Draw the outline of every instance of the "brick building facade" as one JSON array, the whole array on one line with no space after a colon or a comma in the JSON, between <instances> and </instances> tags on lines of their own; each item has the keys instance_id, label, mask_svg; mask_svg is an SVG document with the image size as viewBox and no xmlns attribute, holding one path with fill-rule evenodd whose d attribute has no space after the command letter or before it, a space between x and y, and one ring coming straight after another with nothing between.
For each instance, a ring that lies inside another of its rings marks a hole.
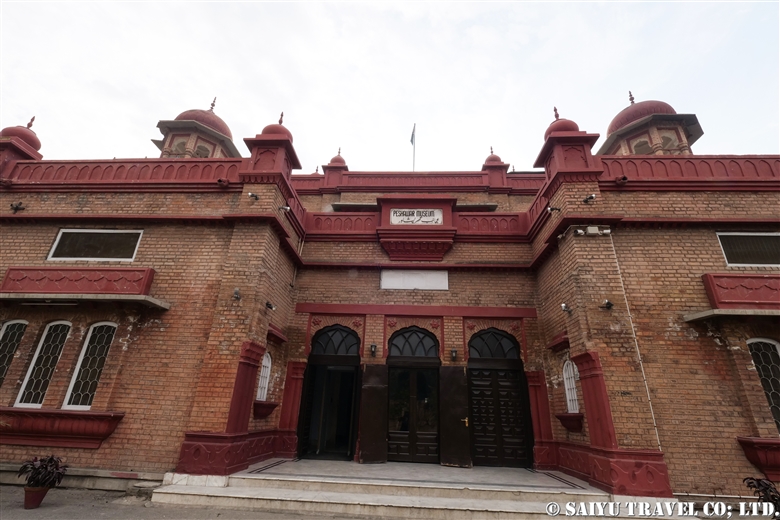
<instances>
[{"instance_id":1,"label":"brick building facade","mask_svg":"<svg viewBox=\"0 0 780 520\"><path fill-rule=\"evenodd\" d=\"M39 142L29 127L7 127L0 135L0 346L0 460L10 463L53 450L73 467L225 475L272 456L341 458L369 464L392 460L460 466L495 465L559 469L613 493L649 496L743 494L742 478L758 473L780 480L780 254L777 216L780 156L695 156L690 148L703 133L695 116L678 114L666 103L632 101L613 121L600 152L591 152L598 137L557 116L545 133L535 172L513 172L492 152L479 170L447 172L352 172L339 154L314 175L291 175L299 166L291 133L280 122L245 140L251 156L240 158L227 125L210 110L191 110L161 124L160 159L62 161L41 159Z\"/></svg>"}]
</instances>

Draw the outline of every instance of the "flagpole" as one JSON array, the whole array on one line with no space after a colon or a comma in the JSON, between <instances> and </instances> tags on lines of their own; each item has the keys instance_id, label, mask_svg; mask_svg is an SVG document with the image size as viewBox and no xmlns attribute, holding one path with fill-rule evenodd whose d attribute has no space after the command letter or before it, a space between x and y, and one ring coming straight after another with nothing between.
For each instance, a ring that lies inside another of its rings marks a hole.
<instances>
[{"instance_id":1,"label":"flagpole","mask_svg":"<svg viewBox=\"0 0 780 520\"><path fill-rule=\"evenodd\" d=\"M415 171L416 149L416 122L413 127L412 137L411 138L411 142L413 145L413 167L412 171L414 172Z\"/></svg>"}]
</instances>

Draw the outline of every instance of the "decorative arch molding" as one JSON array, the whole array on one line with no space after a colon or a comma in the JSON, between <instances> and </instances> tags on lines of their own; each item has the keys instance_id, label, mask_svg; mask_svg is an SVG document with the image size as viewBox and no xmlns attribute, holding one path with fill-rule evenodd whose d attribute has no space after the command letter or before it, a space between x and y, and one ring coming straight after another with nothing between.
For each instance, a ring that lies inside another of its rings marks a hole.
<instances>
[{"instance_id":1,"label":"decorative arch molding","mask_svg":"<svg viewBox=\"0 0 780 520\"><path fill-rule=\"evenodd\" d=\"M444 358L444 321L442 316L417 316L411 317L393 316L385 315L384 339L384 347L383 357L387 358L389 355L389 343L392 336L399 331L406 328L413 327L424 330L431 334L435 338L438 343L438 358Z\"/></svg>"},{"instance_id":2,"label":"decorative arch molding","mask_svg":"<svg viewBox=\"0 0 780 520\"><path fill-rule=\"evenodd\" d=\"M361 341L359 335L354 330L339 324L335 324L321 329L312 337L311 346L311 356L359 356Z\"/></svg>"},{"instance_id":3,"label":"decorative arch molding","mask_svg":"<svg viewBox=\"0 0 780 520\"><path fill-rule=\"evenodd\" d=\"M353 315L327 315L311 314L308 321L305 350L304 353L307 358L312 352L312 342L319 331L326 328L337 325L351 330L355 332L359 340L359 344L358 353L361 359L369 355L363 351L365 347L365 330L366 316L357 314Z\"/></svg>"},{"instance_id":4,"label":"decorative arch molding","mask_svg":"<svg viewBox=\"0 0 780 520\"><path fill-rule=\"evenodd\" d=\"M388 348L389 356L419 357L434 358L439 358L440 345L435 335L426 329L414 326L410 326L399 330L391 336L388 342Z\"/></svg>"},{"instance_id":5,"label":"decorative arch molding","mask_svg":"<svg viewBox=\"0 0 780 520\"><path fill-rule=\"evenodd\" d=\"M519 346L519 358L525 365L528 361L527 349L524 322L523 318L517 319L481 319L463 318L463 357L467 362L470 358L469 345L472 339L479 334L489 329L493 329L506 334L514 339Z\"/></svg>"}]
</instances>

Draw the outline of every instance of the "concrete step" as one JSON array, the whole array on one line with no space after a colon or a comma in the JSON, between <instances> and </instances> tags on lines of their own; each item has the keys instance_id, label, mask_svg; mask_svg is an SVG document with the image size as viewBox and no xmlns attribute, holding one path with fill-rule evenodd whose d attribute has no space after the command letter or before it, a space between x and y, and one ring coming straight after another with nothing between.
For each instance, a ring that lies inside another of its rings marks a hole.
<instances>
[{"instance_id":1,"label":"concrete step","mask_svg":"<svg viewBox=\"0 0 780 520\"><path fill-rule=\"evenodd\" d=\"M541 520L550 518L545 511L546 502L536 502L516 500L489 500L483 499L361 493L263 487L222 487L170 485L156 489L151 500L156 503L245 509L312 514L345 515L366 518L370 517L416 519L473 520Z\"/></svg>"},{"instance_id":2,"label":"concrete step","mask_svg":"<svg viewBox=\"0 0 780 520\"><path fill-rule=\"evenodd\" d=\"M228 486L238 488L268 488L294 490L313 492L331 492L342 493L346 490L354 494L366 494L400 496L411 496L449 499L488 500L503 500L537 502L571 502L608 501L609 495L603 492L573 488L562 490L559 482L551 480L549 486L535 485L483 484L478 483L438 482L434 483L416 480L403 481L396 479L391 480L353 479L346 477L319 478L271 475L231 476L228 480Z\"/></svg>"}]
</instances>

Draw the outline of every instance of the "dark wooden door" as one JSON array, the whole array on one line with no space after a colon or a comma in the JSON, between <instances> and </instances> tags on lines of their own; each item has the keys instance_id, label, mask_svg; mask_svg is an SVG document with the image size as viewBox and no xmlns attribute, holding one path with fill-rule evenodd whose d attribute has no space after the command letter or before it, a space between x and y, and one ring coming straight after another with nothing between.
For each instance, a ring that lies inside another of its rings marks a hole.
<instances>
[{"instance_id":1,"label":"dark wooden door","mask_svg":"<svg viewBox=\"0 0 780 520\"><path fill-rule=\"evenodd\" d=\"M360 448L359 459L361 463L377 463L386 462L388 457L388 411L388 365L379 365L369 364L364 366L360 407L360 426L359 430L360 440L359 444Z\"/></svg>"},{"instance_id":2,"label":"dark wooden door","mask_svg":"<svg viewBox=\"0 0 780 520\"><path fill-rule=\"evenodd\" d=\"M468 419L469 415L467 370L465 366L442 366L439 373L440 377L440 461L442 465L461 467L472 467L469 428Z\"/></svg>"},{"instance_id":3,"label":"dark wooden door","mask_svg":"<svg viewBox=\"0 0 780 520\"><path fill-rule=\"evenodd\" d=\"M439 397L438 368L420 368L390 367L388 381L388 461L422 462L439 463Z\"/></svg>"},{"instance_id":4,"label":"dark wooden door","mask_svg":"<svg viewBox=\"0 0 780 520\"><path fill-rule=\"evenodd\" d=\"M496 466L529 467L533 464L532 441L527 384L523 372L518 370L469 368L470 413L472 426L472 460L475 465Z\"/></svg>"}]
</instances>

